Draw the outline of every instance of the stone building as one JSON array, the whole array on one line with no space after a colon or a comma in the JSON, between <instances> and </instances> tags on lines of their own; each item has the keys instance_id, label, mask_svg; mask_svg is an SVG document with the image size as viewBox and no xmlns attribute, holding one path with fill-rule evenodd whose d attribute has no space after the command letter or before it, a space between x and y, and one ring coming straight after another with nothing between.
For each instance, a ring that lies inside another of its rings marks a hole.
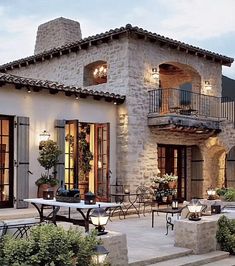
<instances>
[{"instance_id":1,"label":"stone building","mask_svg":"<svg viewBox=\"0 0 235 266\"><path fill-rule=\"evenodd\" d=\"M188 199L192 197L203 197L209 187L233 186L235 181L234 118L234 103L221 99L221 85L222 65L230 66L234 59L161 36L130 25L83 39L79 23L63 18L58 18L39 26L34 55L5 64L0 67L0 89L1 152L0 207L13 206L14 196L17 201L17 207L26 207L22 200L25 196L36 197L35 180L39 177L42 170L37 163L39 135L45 128L50 134L52 139L56 140L63 152L57 170L57 176L71 187L77 182L82 183L79 171L79 156L75 156L79 148L75 141L80 132L85 130L89 147L93 154L92 169L87 179L89 189L94 191L102 201L108 199L109 185L118 182L130 185L132 190L142 183L150 184L150 179L158 174L173 173L178 175L177 196L182 199ZM5 140L12 149L5 149L6 145Z\"/></svg>"}]
</instances>

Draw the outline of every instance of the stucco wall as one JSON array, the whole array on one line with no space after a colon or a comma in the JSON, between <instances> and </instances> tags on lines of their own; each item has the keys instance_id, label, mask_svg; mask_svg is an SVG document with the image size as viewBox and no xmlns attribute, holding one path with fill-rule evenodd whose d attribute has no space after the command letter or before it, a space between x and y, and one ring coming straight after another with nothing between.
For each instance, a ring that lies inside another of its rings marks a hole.
<instances>
[{"instance_id":1,"label":"stucco wall","mask_svg":"<svg viewBox=\"0 0 235 266\"><path fill-rule=\"evenodd\" d=\"M45 129L51 133L51 139L54 139L55 130L54 125L56 119L63 119L68 120L77 119L82 122L106 123L110 122L110 169L115 174L116 170L116 106L111 103L108 103L102 100L98 101L92 100L92 98L76 100L75 97L66 97L62 92L56 95L52 95L45 91L39 92L32 92L29 94L25 89L17 90L11 85L1 87L0 94L0 114L16 116L25 116L30 118L30 139L29 143L30 147L30 163L29 168L33 175L30 175L30 197L36 197L36 187L34 183L37 178L39 178L44 169L41 168L37 160L39 153L38 147L39 143L39 134ZM16 144L15 146L15 157L16 155Z\"/></svg>"}]
</instances>

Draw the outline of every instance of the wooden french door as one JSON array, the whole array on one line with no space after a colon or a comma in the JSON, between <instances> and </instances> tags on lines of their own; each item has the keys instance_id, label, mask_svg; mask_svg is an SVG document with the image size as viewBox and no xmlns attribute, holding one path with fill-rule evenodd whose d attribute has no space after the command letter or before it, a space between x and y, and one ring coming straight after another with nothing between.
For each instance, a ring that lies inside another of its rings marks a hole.
<instances>
[{"instance_id":1,"label":"wooden french door","mask_svg":"<svg viewBox=\"0 0 235 266\"><path fill-rule=\"evenodd\" d=\"M158 148L158 167L160 171L160 175L173 173L173 174L178 176L177 187L177 198L183 201L186 197L186 146L170 145L160 145L159 143Z\"/></svg>"},{"instance_id":2,"label":"wooden french door","mask_svg":"<svg viewBox=\"0 0 235 266\"><path fill-rule=\"evenodd\" d=\"M12 117L4 116L0 116L0 208L4 208L13 207L13 172L14 168L13 161L14 142L13 138L14 134L14 118Z\"/></svg>"},{"instance_id":3,"label":"wooden french door","mask_svg":"<svg viewBox=\"0 0 235 266\"><path fill-rule=\"evenodd\" d=\"M89 123L78 122L78 120L72 120L66 121L65 130L65 183L68 188L72 188L78 184L81 194L85 194L89 190L95 193L97 197L97 200L107 201L109 192L109 124L105 124ZM81 172L81 161L83 157L81 153L81 145L84 145L84 139L82 144L81 141L81 134L85 134L86 146L90 151L93 157L90 162L91 167L89 172L84 176Z\"/></svg>"},{"instance_id":4,"label":"wooden french door","mask_svg":"<svg viewBox=\"0 0 235 266\"><path fill-rule=\"evenodd\" d=\"M94 159L95 159L94 163L95 171L95 193L98 199L99 200L104 201L108 201L109 189L109 138L110 140L109 133L109 124L95 124L95 155Z\"/></svg>"}]
</instances>

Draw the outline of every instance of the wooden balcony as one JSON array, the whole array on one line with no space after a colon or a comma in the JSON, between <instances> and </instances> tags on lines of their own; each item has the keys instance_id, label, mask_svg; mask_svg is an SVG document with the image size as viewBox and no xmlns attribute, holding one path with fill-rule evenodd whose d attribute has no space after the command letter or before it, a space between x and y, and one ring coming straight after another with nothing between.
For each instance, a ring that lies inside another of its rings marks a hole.
<instances>
[{"instance_id":1,"label":"wooden balcony","mask_svg":"<svg viewBox=\"0 0 235 266\"><path fill-rule=\"evenodd\" d=\"M233 101L231 99L211 96L201 94L183 90L173 89L158 89L149 91L149 104L148 125L158 130L185 132L193 134L203 134L207 137L220 132L221 130L221 121L225 120L229 120L234 123L235 106Z\"/></svg>"}]
</instances>

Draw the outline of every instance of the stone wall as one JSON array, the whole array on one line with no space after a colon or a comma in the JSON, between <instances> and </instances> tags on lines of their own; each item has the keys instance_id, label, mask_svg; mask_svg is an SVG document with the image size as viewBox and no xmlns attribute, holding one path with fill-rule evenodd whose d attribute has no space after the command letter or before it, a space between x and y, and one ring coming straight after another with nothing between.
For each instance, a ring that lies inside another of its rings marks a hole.
<instances>
[{"instance_id":1,"label":"stone wall","mask_svg":"<svg viewBox=\"0 0 235 266\"><path fill-rule=\"evenodd\" d=\"M148 90L156 88L157 84L152 75L152 68L158 66L163 63L168 63L177 64L184 67L190 74L186 81L193 77L192 73L198 73L193 85L196 91L213 95L220 96L221 92L221 65L217 63L167 47L157 45L144 40L129 38L122 38L108 43L90 47L84 50L48 60L10 71L10 73L24 76L57 81L69 85L74 85L79 87L83 87L83 76L84 66L98 60L107 61L108 67L108 78L107 83L93 86L86 87L89 89L107 91L126 95L126 102L117 108L117 168L116 177L123 182L133 185L131 189L136 188L141 182L149 183L151 177L157 173L157 144L199 145L202 148L206 141L187 134L156 132L147 125L147 118L149 105L148 98ZM213 90L209 91L205 91L204 84L205 79L211 81ZM190 191L190 182L188 182L188 191ZM225 133L222 138L227 138ZM205 172L211 171L205 168ZM205 148L202 153L206 153ZM190 172L187 177L190 178Z\"/></svg>"},{"instance_id":2,"label":"stone wall","mask_svg":"<svg viewBox=\"0 0 235 266\"><path fill-rule=\"evenodd\" d=\"M189 221L188 219L180 220L176 220L174 229L175 231L175 246L187 248L192 249L194 254L201 254L210 252L216 250L217 246L216 234L217 228L217 220L213 216L212 219L208 219L204 218L200 221Z\"/></svg>"},{"instance_id":3,"label":"stone wall","mask_svg":"<svg viewBox=\"0 0 235 266\"><path fill-rule=\"evenodd\" d=\"M82 36L79 22L68 19L61 17L48 22L47 22L43 24L38 27L35 49L34 53L37 54L47 51L56 47L59 47L69 43L81 40Z\"/></svg>"},{"instance_id":4,"label":"stone wall","mask_svg":"<svg viewBox=\"0 0 235 266\"><path fill-rule=\"evenodd\" d=\"M113 266L127 266L128 264L128 255L127 244L126 235L118 232L111 231L106 235L101 236L101 239L104 246L109 252L107 259Z\"/></svg>"}]
</instances>

